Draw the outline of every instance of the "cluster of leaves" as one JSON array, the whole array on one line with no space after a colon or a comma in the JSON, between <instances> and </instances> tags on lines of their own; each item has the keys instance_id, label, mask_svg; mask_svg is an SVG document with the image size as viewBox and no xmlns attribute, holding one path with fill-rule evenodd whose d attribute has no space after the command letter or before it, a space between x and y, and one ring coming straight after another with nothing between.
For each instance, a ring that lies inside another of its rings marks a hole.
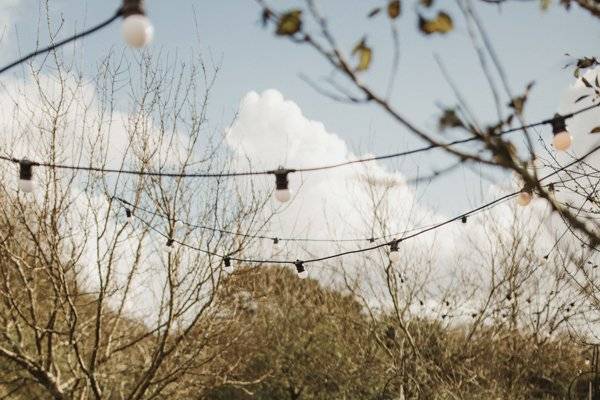
<instances>
[{"instance_id":1,"label":"cluster of leaves","mask_svg":"<svg viewBox=\"0 0 600 400\"><path fill-rule=\"evenodd\" d=\"M576 59L573 63L569 63L564 67L567 68L571 66L575 66L573 73L576 78L579 78L582 70L594 67L600 65L600 61L595 57L583 57ZM570 54L566 54L567 57L570 57Z\"/></svg>"},{"instance_id":2,"label":"cluster of leaves","mask_svg":"<svg viewBox=\"0 0 600 400\"><path fill-rule=\"evenodd\" d=\"M301 9L290 9L278 15L270 9L265 7L262 12L261 18L263 26L267 26L270 20L275 23L275 35L295 38L303 29L303 13ZM440 9L436 15L430 18L426 18L421 12L418 12L418 28L424 35L439 34L446 34L453 30L454 27L452 17L446 12ZM353 47L351 54L357 59L357 63L353 70L356 72L361 72L369 69L373 56L373 49L368 45L366 35ZM374 8L367 13L367 18L373 18L383 13L384 9L388 18L393 21L399 18L402 13L402 5L401 0L388 0L386 5ZM418 0L421 7L425 9L433 8L434 4L434 0Z\"/></svg>"}]
</instances>

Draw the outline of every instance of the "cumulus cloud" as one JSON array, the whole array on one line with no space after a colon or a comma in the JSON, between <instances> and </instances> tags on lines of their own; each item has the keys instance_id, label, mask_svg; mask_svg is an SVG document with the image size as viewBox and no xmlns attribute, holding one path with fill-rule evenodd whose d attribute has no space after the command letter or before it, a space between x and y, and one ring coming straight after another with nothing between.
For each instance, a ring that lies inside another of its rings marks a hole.
<instances>
[{"instance_id":1,"label":"cumulus cloud","mask_svg":"<svg viewBox=\"0 0 600 400\"><path fill-rule=\"evenodd\" d=\"M399 238L407 231L441 221L447 218L422 203L417 189L406 184L404 174L378 162L371 162L322 171L290 174L290 188L295 195L289 205L280 206L274 199L270 204L275 215L267 229L274 236L324 239L329 238L366 238L394 234ZM237 119L227 132L227 143L234 152L236 168L261 170L282 166L286 168L301 168L332 164L353 160L370 154L356 155L341 137L327 130L323 123L307 118L293 101L287 100L276 90L267 90L262 93L250 92L242 99ZM356 277L364 274L374 295L379 295L383 289L382 266L387 258L383 251L375 251L368 254L372 263L371 268L365 268L364 254L310 264L308 268L311 276L324 279L341 266ZM406 256L424 252L432 259L453 252L453 232L464 228L453 224L439 230L402 243L401 252ZM312 259L343 251L369 247L370 243L366 241L355 243L292 243L278 256L283 259ZM271 190L275 179L268 177L261 180L264 190ZM269 244L265 244L257 253L269 254ZM385 242L395 237L389 236Z\"/></svg>"},{"instance_id":2,"label":"cumulus cloud","mask_svg":"<svg viewBox=\"0 0 600 400\"><path fill-rule=\"evenodd\" d=\"M20 6L23 0L3 0L0 4L0 45L0 60L5 59L14 49L14 47L11 33L13 25L15 26L20 17Z\"/></svg>"}]
</instances>

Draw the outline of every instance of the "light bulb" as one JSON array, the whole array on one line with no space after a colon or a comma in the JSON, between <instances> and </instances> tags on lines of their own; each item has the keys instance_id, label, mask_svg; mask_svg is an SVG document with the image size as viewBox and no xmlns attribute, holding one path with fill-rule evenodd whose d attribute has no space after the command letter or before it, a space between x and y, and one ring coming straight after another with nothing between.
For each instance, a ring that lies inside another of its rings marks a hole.
<instances>
[{"instance_id":1,"label":"light bulb","mask_svg":"<svg viewBox=\"0 0 600 400\"><path fill-rule=\"evenodd\" d=\"M274 197L280 202L285 202L289 201L291 197L291 193L289 189L289 183L287 175L290 172L282 167L280 167L274 172L276 179L276 189L274 193Z\"/></svg>"},{"instance_id":2,"label":"light bulb","mask_svg":"<svg viewBox=\"0 0 600 400\"><path fill-rule=\"evenodd\" d=\"M279 252L280 249L279 240L278 238L272 238L273 242L272 246L271 253L272 256L276 256Z\"/></svg>"},{"instance_id":3,"label":"light bulb","mask_svg":"<svg viewBox=\"0 0 600 400\"><path fill-rule=\"evenodd\" d=\"M18 184L19 189L24 192L27 193L31 193L34 189L34 184L32 179L26 180L22 179L19 179Z\"/></svg>"},{"instance_id":4,"label":"light bulb","mask_svg":"<svg viewBox=\"0 0 600 400\"><path fill-rule=\"evenodd\" d=\"M291 193L289 189L285 189L281 190L276 190L274 194L275 197L278 201L283 203L289 201L291 197Z\"/></svg>"},{"instance_id":5,"label":"light bulb","mask_svg":"<svg viewBox=\"0 0 600 400\"><path fill-rule=\"evenodd\" d=\"M561 151L565 151L569 149L571 145L572 141L572 137L568 131L567 131L565 118L558 114L556 114L551 122L554 137L553 138L553 145L555 149Z\"/></svg>"},{"instance_id":6,"label":"light bulb","mask_svg":"<svg viewBox=\"0 0 600 400\"><path fill-rule=\"evenodd\" d=\"M395 241L390 244L390 249L389 258L390 262L395 263L396 263L401 260L400 259L400 255L399 251L398 246L399 241Z\"/></svg>"},{"instance_id":7,"label":"light bulb","mask_svg":"<svg viewBox=\"0 0 600 400\"><path fill-rule=\"evenodd\" d=\"M529 192L525 191L518 194L517 201L518 205L522 206L526 206L530 203L532 199L532 194Z\"/></svg>"},{"instance_id":8,"label":"light bulb","mask_svg":"<svg viewBox=\"0 0 600 400\"><path fill-rule=\"evenodd\" d=\"M228 274L230 274L234 272L234 268L229 257L226 257L223 259L224 263L224 271Z\"/></svg>"},{"instance_id":9,"label":"light bulb","mask_svg":"<svg viewBox=\"0 0 600 400\"><path fill-rule=\"evenodd\" d=\"M167 253L171 253L173 249L174 240L172 239L168 239L165 245L165 250Z\"/></svg>"},{"instance_id":10,"label":"light bulb","mask_svg":"<svg viewBox=\"0 0 600 400\"><path fill-rule=\"evenodd\" d=\"M572 142L572 136L566 131L564 131L554 135L553 141L553 145L555 149L560 151L564 151L568 150L571 146Z\"/></svg>"},{"instance_id":11,"label":"light bulb","mask_svg":"<svg viewBox=\"0 0 600 400\"><path fill-rule=\"evenodd\" d=\"M295 264L297 272L299 279L306 279L308 276L308 272L306 271L304 266L302 262L301 261L297 261L293 264Z\"/></svg>"},{"instance_id":12,"label":"light bulb","mask_svg":"<svg viewBox=\"0 0 600 400\"><path fill-rule=\"evenodd\" d=\"M154 29L149 19L144 14L133 14L124 18L122 28L122 32L124 39L128 45L137 48L143 47L150 43L153 37Z\"/></svg>"},{"instance_id":13,"label":"light bulb","mask_svg":"<svg viewBox=\"0 0 600 400\"><path fill-rule=\"evenodd\" d=\"M306 279L308 276L308 272L306 271L301 271L303 272L298 272L298 275L299 279Z\"/></svg>"},{"instance_id":14,"label":"light bulb","mask_svg":"<svg viewBox=\"0 0 600 400\"><path fill-rule=\"evenodd\" d=\"M33 175L32 167L33 163L27 159L19 160L19 177L18 186L20 190L26 193L30 193L34 190Z\"/></svg>"}]
</instances>

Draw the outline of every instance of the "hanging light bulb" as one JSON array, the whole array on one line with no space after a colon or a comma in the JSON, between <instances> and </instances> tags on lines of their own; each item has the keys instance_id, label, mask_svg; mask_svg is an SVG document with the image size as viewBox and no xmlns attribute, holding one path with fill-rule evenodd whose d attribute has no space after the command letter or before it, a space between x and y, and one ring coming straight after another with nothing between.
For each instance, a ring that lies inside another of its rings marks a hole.
<instances>
[{"instance_id":1,"label":"hanging light bulb","mask_svg":"<svg viewBox=\"0 0 600 400\"><path fill-rule=\"evenodd\" d=\"M26 193L31 193L34 189L32 170L33 162L26 159L19 160L19 177L18 186L20 190Z\"/></svg>"},{"instance_id":2,"label":"hanging light bulb","mask_svg":"<svg viewBox=\"0 0 600 400\"><path fill-rule=\"evenodd\" d=\"M531 202L533 195L532 191L528 190L524 190L518 194L517 199L517 204L521 206L527 206Z\"/></svg>"},{"instance_id":3,"label":"hanging light bulb","mask_svg":"<svg viewBox=\"0 0 600 400\"><path fill-rule=\"evenodd\" d=\"M153 38L154 29L149 19L146 17L143 6L143 0L123 0L122 13L123 19L122 32L124 39L128 45L137 48L145 47Z\"/></svg>"},{"instance_id":4,"label":"hanging light bulb","mask_svg":"<svg viewBox=\"0 0 600 400\"><path fill-rule=\"evenodd\" d=\"M395 239L390 245L390 249L389 258L390 262L395 263L399 261L400 261L400 255L398 245L399 241Z\"/></svg>"},{"instance_id":5,"label":"hanging light bulb","mask_svg":"<svg viewBox=\"0 0 600 400\"><path fill-rule=\"evenodd\" d=\"M289 201L291 197L291 193L288 187L289 185L288 176L289 170L284 169L283 167L279 167L275 172L276 180L276 189L274 193L275 198L280 202L285 202Z\"/></svg>"},{"instance_id":6,"label":"hanging light bulb","mask_svg":"<svg viewBox=\"0 0 600 400\"><path fill-rule=\"evenodd\" d=\"M231 263L231 259L229 257L225 257L224 259L223 257L224 267L224 271L228 274L230 274L234 272L234 268Z\"/></svg>"},{"instance_id":7,"label":"hanging light bulb","mask_svg":"<svg viewBox=\"0 0 600 400\"><path fill-rule=\"evenodd\" d=\"M165 246L165 250L167 253L171 253L173 249L174 240L171 238L169 238L166 243Z\"/></svg>"},{"instance_id":8,"label":"hanging light bulb","mask_svg":"<svg viewBox=\"0 0 600 400\"><path fill-rule=\"evenodd\" d=\"M301 279L306 279L308 276L308 274L302 262L302 261L297 260L294 264L295 264L298 276Z\"/></svg>"},{"instance_id":9,"label":"hanging light bulb","mask_svg":"<svg viewBox=\"0 0 600 400\"><path fill-rule=\"evenodd\" d=\"M272 251L272 256L276 256L280 249L279 240L278 238L273 238Z\"/></svg>"},{"instance_id":10,"label":"hanging light bulb","mask_svg":"<svg viewBox=\"0 0 600 400\"><path fill-rule=\"evenodd\" d=\"M554 137L552 142L555 149L560 151L564 151L568 150L571 146L572 142L572 138L571 134L567 130L566 125L565 118L556 113L552 122L553 133Z\"/></svg>"}]
</instances>

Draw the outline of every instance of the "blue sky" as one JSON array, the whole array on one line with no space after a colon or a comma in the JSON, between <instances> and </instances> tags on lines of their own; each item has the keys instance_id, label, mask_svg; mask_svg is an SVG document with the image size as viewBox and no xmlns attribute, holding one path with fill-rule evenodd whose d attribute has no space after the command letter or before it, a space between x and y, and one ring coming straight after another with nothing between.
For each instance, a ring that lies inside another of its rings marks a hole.
<instances>
[{"instance_id":1,"label":"blue sky","mask_svg":"<svg viewBox=\"0 0 600 400\"><path fill-rule=\"evenodd\" d=\"M221 62L221 70L213 93L210 117L213 127L225 129L245 93L273 88L298 104L307 118L323 122L327 130L340 136L357 153L384 153L418 147L420 142L375 107L339 104L318 94L298 77L301 73L316 79L329 75L331 68L313 51L273 36L272 29L263 29L259 22L260 9L253 0L198 1L170 1L148 0L145 6L156 30L151 50L188 57L192 51ZM548 12L540 11L538 2L510 2L501 8L475 2L508 76L514 93L519 93L530 80L537 81L526 111L528 121L545 118L554 113L567 86L573 82L572 70L563 70L566 52L579 56L595 55L600 41L600 21L575 7L569 12L554 4ZM415 1L404 1L403 13L396 23L400 31L401 59L392 102L417 125L432 130L436 129L437 103L451 105L456 101L432 57L438 53L480 121L488 121L495 115L492 99L470 42L465 24L453 2L437 1L455 18L456 28L449 36L430 38L422 36L416 29ZM323 2L323 13L332 18L332 27L343 49L349 51L365 33L374 49L374 61L371 69L362 78L383 92L386 88L391 57L388 20L382 15L368 21L365 17L367 12L384 1L339 0ZM34 47L39 23L41 43L45 42L44 10L34 0L1 0L0 10L6 30L1 44L0 59L3 64ZM426 191L427 202L445 212L457 212L479 202L479 177L468 170L461 170L429 186ZM50 18L56 23L64 18L64 34L100 21L110 15L119 5L119 1L57 1L50 1ZM112 48L121 49L120 25L119 21L81 43L85 56L86 69L91 73L100 58ZM441 153L434 153L391 164L410 177L418 168L425 170L445 165L451 161ZM270 2L283 10L297 3L289 1Z\"/></svg>"}]
</instances>

